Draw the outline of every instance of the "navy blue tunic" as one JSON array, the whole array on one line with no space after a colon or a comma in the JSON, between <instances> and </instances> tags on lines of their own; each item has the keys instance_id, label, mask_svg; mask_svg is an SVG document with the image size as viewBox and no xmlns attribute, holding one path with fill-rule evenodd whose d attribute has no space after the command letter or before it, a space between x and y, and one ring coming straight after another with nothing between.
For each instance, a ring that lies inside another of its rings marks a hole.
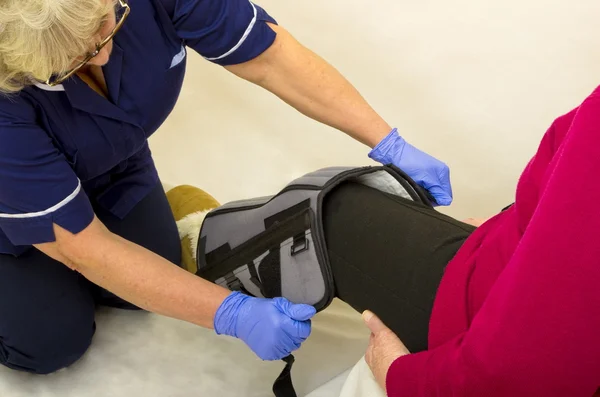
<instances>
[{"instance_id":1,"label":"navy blue tunic","mask_svg":"<svg viewBox=\"0 0 600 397\"><path fill-rule=\"evenodd\" d=\"M54 241L53 222L73 233L79 233L93 220L92 200L118 217L123 217L157 185L158 177L147 140L167 118L177 101L184 77L186 65L186 47L192 48L208 60L223 65L237 64L253 59L270 47L276 35L265 22L276 23L263 9L247 0L130 0L131 14L115 37L110 61L103 68L108 90L108 98L102 97L76 76L55 87L39 84L26 88L17 94L0 96L0 253L18 255L35 244Z\"/></svg>"}]
</instances>

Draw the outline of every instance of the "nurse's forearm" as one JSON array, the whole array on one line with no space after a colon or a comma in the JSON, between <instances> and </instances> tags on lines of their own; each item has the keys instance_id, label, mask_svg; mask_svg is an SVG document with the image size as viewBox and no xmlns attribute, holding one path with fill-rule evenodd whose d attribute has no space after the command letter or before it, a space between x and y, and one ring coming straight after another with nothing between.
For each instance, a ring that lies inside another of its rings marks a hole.
<instances>
[{"instance_id":1,"label":"nurse's forearm","mask_svg":"<svg viewBox=\"0 0 600 397\"><path fill-rule=\"evenodd\" d=\"M204 280L180 268L148 250L124 239L108 231L96 218L91 225L83 231L75 235L55 225L57 242L35 246L51 257L62 262L96 284L114 293L118 296L146 310L193 323L208 328L213 328L213 319L218 307L229 293L226 289Z\"/></svg>"},{"instance_id":2,"label":"nurse's forearm","mask_svg":"<svg viewBox=\"0 0 600 397\"><path fill-rule=\"evenodd\" d=\"M391 126L382 119L351 84L334 68L317 55L303 46L281 27L270 25L277 33L277 37L273 45L257 58L246 63L226 67L229 71L272 92L302 113L318 121L340 130L372 148L376 145L391 131Z\"/></svg>"}]
</instances>

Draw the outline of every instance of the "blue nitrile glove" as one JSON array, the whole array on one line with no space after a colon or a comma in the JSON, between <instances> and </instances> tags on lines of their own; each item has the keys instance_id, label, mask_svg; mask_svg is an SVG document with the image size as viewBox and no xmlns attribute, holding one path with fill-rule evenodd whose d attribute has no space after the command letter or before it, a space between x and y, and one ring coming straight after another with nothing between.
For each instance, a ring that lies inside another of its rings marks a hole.
<instances>
[{"instance_id":1,"label":"blue nitrile glove","mask_svg":"<svg viewBox=\"0 0 600 397\"><path fill-rule=\"evenodd\" d=\"M306 340L311 332L311 324L310 320L316 313L315 308L309 305L299 304L294 304L284 298L267 299L251 297L237 292L232 292L222 303L218 309L214 321L214 327L217 334L223 334L236 337L242 340L253 350L255 354L263 360L278 360L286 357L299 348L302 342Z\"/></svg>"},{"instance_id":2,"label":"blue nitrile glove","mask_svg":"<svg viewBox=\"0 0 600 397\"><path fill-rule=\"evenodd\" d=\"M435 158L409 144L398 133L397 129L393 129L369 154L370 158L385 165L392 164L399 168L409 176L419 185L426 189L435 200L438 205L446 206L451 204L453 198L448 166Z\"/></svg>"}]
</instances>

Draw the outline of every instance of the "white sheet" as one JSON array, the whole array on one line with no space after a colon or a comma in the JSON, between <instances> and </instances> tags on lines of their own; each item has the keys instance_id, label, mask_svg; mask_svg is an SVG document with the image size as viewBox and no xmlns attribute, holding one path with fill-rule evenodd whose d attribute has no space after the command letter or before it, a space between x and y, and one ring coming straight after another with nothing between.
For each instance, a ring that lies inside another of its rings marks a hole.
<instances>
[{"instance_id":1,"label":"white sheet","mask_svg":"<svg viewBox=\"0 0 600 397\"><path fill-rule=\"evenodd\" d=\"M382 389L377 383L364 358L361 358L357 364L353 368L350 372L344 384L339 397L385 397L386 393Z\"/></svg>"},{"instance_id":2,"label":"white sheet","mask_svg":"<svg viewBox=\"0 0 600 397\"><path fill-rule=\"evenodd\" d=\"M352 369L348 369L336 377L307 395L306 397L338 397Z\"/></svg>"},{"instance_id":3,"label":"white sheet","mask_svg":"<svg viewBox=\"0 0 600 397\"><path fill-rule=\"evenodd\" d=\"M338 397L386 397L386 393L383 390L377 383L363 357L356 364L352 369L346 371L326 384L320 387L305 397L330 397L334 396Z\"/></svg>"}]
</instances>

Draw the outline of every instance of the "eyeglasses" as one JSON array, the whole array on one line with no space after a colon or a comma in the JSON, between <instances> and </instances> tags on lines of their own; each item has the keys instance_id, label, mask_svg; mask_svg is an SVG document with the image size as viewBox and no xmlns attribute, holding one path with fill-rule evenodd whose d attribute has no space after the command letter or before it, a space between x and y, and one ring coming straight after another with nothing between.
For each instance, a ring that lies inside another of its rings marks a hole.
<instances>
[{"instance_id":1,"label":"eyeglasses","mask_svg":"<svg viewBox=\"0 0 600 397\"><path fill-rule=\"evenodd\" d=\"M113 39L116 34L122 27L130 12L130 7L126 1L127 0L119 0L115 10L116 20L116 25L112 32L105 38L101 42L96 44L95 51L90 53L75 67L60 77L50 77L46 82L47 85L53 87L60 84L75 74L92 59L97 56L104 47Z\"/></svg>"}]
</instances>

